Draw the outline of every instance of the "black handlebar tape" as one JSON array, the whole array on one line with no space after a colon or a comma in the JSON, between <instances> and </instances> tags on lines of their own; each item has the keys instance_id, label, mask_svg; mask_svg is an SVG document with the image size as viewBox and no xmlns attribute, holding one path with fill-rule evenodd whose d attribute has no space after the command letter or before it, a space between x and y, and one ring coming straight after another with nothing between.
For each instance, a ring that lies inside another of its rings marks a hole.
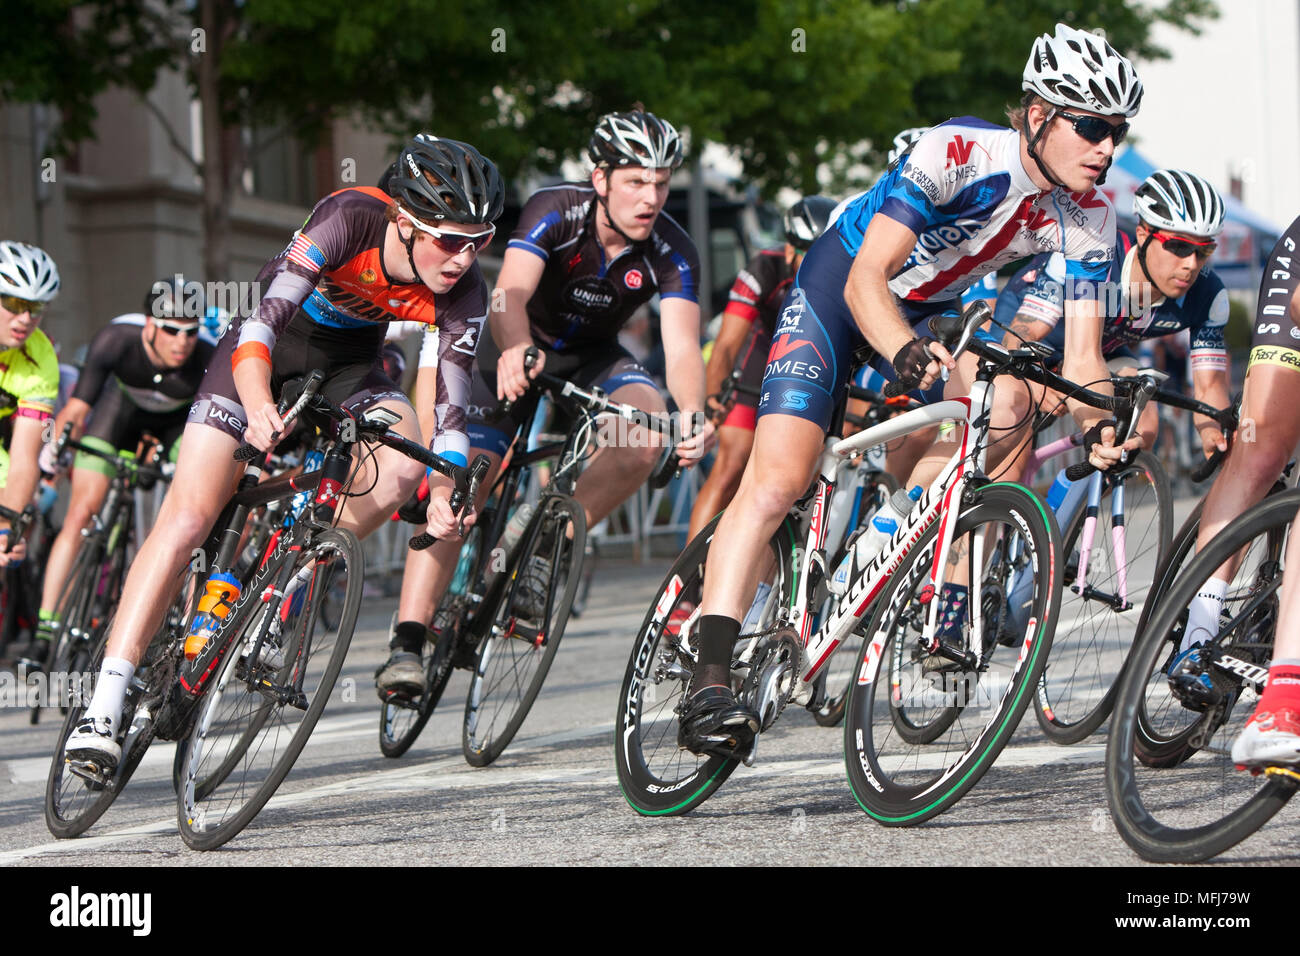
<instances>
[{"instance_id":1,"label":"black handlebar tape","mask_svg":"<svg viewBox=\"0 0 1300 956\"><path fill-rule=\"evenodd\" d=\"M1071 481L1077 481L1087 477L1097 470L1090 462L1084 461L1068 466L1065 473L1067 478Z\"/></svg>"},{"instance_id":2,"label":"black handlebar tape","mask_svg":"<svg viewBox=\"0 0 1300 956\"><path fill-rule=\"evenodd\" d=\"M1213 453L1188 474L1193 483L1201 483L1213 474L1218 468L1226 453L1219 449L1215 449Z\"/></svg>"},{"instance_id":3,"label":"black handlebar tape","mask_svg":"<svg viewBox=\"0 0 1300 956\"><path fill-rule=\"evenodd\" d=\"M243 443L235 451L233 457L235 461L244 462L249 461L263 453L253 445L249 443Z\"/></svg>"},{"instance_id":4,"label":"black handlebar tape","mask_svg":"<svg viewBox=\"0 0 1300 956\"><path fill-rule=\"evenodd\" d=\"M886 399L896 397L905 394L912 389L903 387L898 381L890 381L883 387L882 394Z\"/></svg>"},{"instance_id":5,"label":"black handlebar tape","mask_svg":"<svg viewBox=\"0 0 1300 956\"><path fill-rule=\"evenodd\" d=\"M434 544L439 539L425 532L411 538L408 543L408 548L413 551L421 551L425 550Z\"/></svg>"}]
</instances>

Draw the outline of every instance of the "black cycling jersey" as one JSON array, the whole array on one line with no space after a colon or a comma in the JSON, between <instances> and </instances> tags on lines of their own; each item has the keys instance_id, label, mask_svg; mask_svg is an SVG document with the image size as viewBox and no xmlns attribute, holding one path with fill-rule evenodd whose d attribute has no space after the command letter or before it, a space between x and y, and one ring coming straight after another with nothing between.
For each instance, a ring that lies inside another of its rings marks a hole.
<instances>
[{"instance_id":1,"label":"black cycling jersey","mask_svg":"<svg viewBox=\"0 0 1300 956\"><path fill-rule=\"evenodd\" d=\"M185 410L192 402L214 350L214 345L200 339L188 360L181 366L173 369L156 367L149 360L142 337L146 318L142 313L121 315L97 334L92 342L72 396L93 406L97 403L110 381L135 408L152 413L166 413Z\"/></svg>"},{"instance_id":2,"label":"black cycling jersey","mask_svg":"<svg viewBox=\"0 0 1300 956\"><path fill-rule=\"evenodd\" d=\"M1281 235L1270 253L1260 285L1249 365L1271 365L1300 371L1300 332L1291 319L1290 304L1300 283L1300 216Z\"/></svg>"},{"instance_id":3,"label":"black cycling jersey","mask_svg":"<svg viewBox=\"0 0 1300 956\"><path fill-rule=\"evenodd\" d=\"M649 239L629 245L609 261L597 236L595 190L588 184L572 183L540 189L528 200L508 247L525 250L542 258L546 264L538 286L526 305L534 341L558 351L593 347L616 341L619 330L636 309L657 293L662 298L680 297L698 303L698 257L693 243L681 226L665 213L659 214Z\"/></svg>"}]
</instances>

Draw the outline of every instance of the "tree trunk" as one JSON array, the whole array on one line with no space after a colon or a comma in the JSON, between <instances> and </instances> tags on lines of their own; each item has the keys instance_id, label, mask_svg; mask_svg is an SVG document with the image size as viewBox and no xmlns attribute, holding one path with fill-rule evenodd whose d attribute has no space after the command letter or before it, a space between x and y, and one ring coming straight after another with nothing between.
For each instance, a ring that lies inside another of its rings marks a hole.
<instances>
[{"instance_id":1,"label":"tree trunk","mask_svg":"<svg viewBox=\"0 0 1300 956\"><path fill-rule=\"evenodd\" d=\"M230 0L199 0L199 25L203 31L206 50L197 54L196 83L201 108L204 149L204 168L202 198L202 222L205 238L204 267L207 281L225 281L231 278L231 207L242 170L239 128L225 126L220 95L220 74L221 52L237 21L238 12Z\"/></svg>"}]
</instances>

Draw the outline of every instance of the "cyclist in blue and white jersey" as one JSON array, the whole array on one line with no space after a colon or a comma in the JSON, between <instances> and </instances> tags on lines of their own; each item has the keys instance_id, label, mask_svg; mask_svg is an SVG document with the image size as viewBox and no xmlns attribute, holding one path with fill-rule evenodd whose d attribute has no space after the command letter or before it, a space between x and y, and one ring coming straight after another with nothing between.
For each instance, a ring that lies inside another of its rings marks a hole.
<instances>
[{"instance_id":1,"label":"cyclist in blue and white jersey","mask_svg":"<svg viewBox=\"0 0 1300 956\"><path fill-rule=\"evenodd\" d=\"M1132 348L1142 342L1188 330L1191 334L1190 360L1195 398L1215 407L1225 407L1229 400L1228 356L1224 336L1230 305L1224 284L1207 264L1224 221L1225 205L1216 190L1200 176L1179 170L1159 170L1144 180L1134 195L1134 212L1138 219L1135 238L1121 234L1109 278L1112 299L1102 332L1102 354L1113 369L1122 371L1140 364ZM1022 297L1003 342L1011 347L1027 340L1040 340L1053 347L1060 362L1065 346L1065 330L1062 325L1064 281L1059 254L1051 254L1045 263L1032 264L1024 271L1036 273L1028 287L1014 279L1008 286L1010 296L1023 289ZM1044 409L1059 404L1058 396L1043 397L1040 387L1018 383L997 393L999 405L1010 404L1013 421L1025 420L1031 392ZM1215 420L1196 418L1206 455L1227 444ZM1157 408L1148 405L1138 425L1143 447L1151 448L1158 428ZM1023 445L1023 432L1002 437L1003 452Z\"/></svg>"},{"instance_id":2,"label":"cyclist in blue and white jersey","mask_svg":"<svg viewBox=\"0 0 1300 956\"><path fill-rule=\"evenodd\" d=\"M1065 253L1072 298L1067 304L1066 375L1077 380L1097 380L1105 369L1100 350L1102 314L1095 294L1108 272L1115 239L1115 214L1097 186L1139 107L1143 88L1130 63L1099 37L1058 24L1055 35L1037 39L1024 72L1022 106L1011 114L1013 130L969 118L951 121L924 133L904 162L853 203L809 250L776 328L758 414L755 447L735 500L717 527L710 552L727 558L707 562L700 624L698 664L679 732L679 744L697 753L741 747L758 728L758 716L735 699L730 687L731 650L755 590L758 568L752 560L807 486L855 352L867 343L878 355L889 356L901 382L913 388L932 385L942 366L957 367L947 351L924 335L929 317L951 308L967 286L1003 265L1047 250ZM1090 461L1103 468L1121 459L1113 431L1096 411L1078 404L1073 410L1089 437ZM964 361L949 386L962 390L973 377L974 360Z\"/></svg>"}]
</instances>

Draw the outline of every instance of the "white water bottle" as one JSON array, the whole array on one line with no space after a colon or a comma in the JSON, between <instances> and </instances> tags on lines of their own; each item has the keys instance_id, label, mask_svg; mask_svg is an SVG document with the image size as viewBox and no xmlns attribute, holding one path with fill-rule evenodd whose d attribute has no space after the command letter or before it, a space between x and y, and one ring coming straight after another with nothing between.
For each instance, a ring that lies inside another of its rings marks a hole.
<instances>
[{"instance_id":1,"label":"white water bottle","mask_svg":"<svg viewBox=\"0 0 1300 956\"><path fill-rule=\"evenodd\" d=\"M518 507L512 515L507 524L502 535L500 546L504 554L509 555L527 527L534 509L532 504L525 502Z\"/></svg>"},{"instance_id":2,"label":"white water bottle","mask_svg":"<svg viewBox=\"0 0 1300 956\"><path fill-rule=\"evenodd\" d=\"M828 589L837 596L844 594L855 573L886 548L896 532L901 521L909 512L922 493L922 488L918 485L908 491L896 490L871 520L867 528L857 533L851 541L847 553L828 581Z\"/></svg>"}]
</instances>

